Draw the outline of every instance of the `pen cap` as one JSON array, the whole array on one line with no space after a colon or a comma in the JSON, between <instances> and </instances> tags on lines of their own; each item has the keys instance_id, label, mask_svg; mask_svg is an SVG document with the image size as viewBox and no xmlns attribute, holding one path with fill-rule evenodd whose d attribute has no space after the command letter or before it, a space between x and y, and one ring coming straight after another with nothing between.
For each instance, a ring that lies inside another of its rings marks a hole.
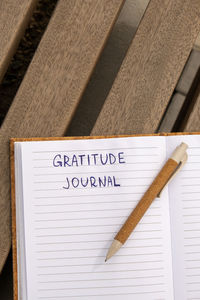
<instances>
[{"instance_id":1,"label":"pen cap","mask_svg":"<svg viewBox=\"0 0 200 300\"><path fill-rule=\"evenodd\" d=\"M188 146L186 143L181 143L174 151L171 157L171 159L172 159L178 163L180 163L183 159L186 153L186 148L187 150Z\"/></svg>"}]
</instances>

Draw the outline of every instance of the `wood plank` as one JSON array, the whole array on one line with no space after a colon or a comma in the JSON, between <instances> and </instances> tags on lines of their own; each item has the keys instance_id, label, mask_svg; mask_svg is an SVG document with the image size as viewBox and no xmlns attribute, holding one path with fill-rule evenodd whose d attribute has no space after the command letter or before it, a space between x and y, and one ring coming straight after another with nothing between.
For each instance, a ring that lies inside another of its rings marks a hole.
<instances>
[{"instance_id":1,"label":"wood plank","mask_svg":"<svg viewBox=\"0 0 200 300\"><path fill-rule=\"evenodd\" d=\"M91 134L94 135L117 134L144 133L151 133L156 130L177 82L182 70L191 50L196 37L200 29L200 9L199 0L151 0L148 6L131 45L121 67L119 72Z\"/></svg>"},{"instance_id":2,"label":"wood plank","mask_svg":"<svg viewBox=\"0 0 200 300\"><path fill-rule=\"evenodd\" d=\"M83 0L85 1L76 0L72 1L60 0L53 15L19 90L0 130L0 163L1 167L0 172L0 270L1 270L10 247L10 206L9 183L9 137L62 136L72 116L106 40L124 1L122 0Z\"/></svg>"},{"instance_id":3,"label":"wood plank","mask_svg":"<svg viewBox=\"0 0 200 300\"><path fill-rule=\"evenodd\" d=\"M0 43L0 83L7 69L9 63L14 53L23 34L27 24L30 18L38 0L0 0L0 30L1 34Z\"/></svg>"}]
</instances>

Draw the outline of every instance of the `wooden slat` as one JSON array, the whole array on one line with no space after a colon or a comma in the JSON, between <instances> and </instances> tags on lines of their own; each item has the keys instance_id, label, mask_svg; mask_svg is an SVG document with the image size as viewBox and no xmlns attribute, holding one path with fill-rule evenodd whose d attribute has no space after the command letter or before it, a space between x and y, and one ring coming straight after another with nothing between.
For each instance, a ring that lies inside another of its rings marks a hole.
<instances>
[{"instance_id":1,"label":"wooden slat","mask_svg":"<svg viewBox=\"0 0 200 300\"><path fill-rule=\"evenodd\" d=\"M10 206L9 183L8 168L9 170L9 137L62 136L71 118L86 85L100 53L123 3L123 0L76 0L72 1L60 0L36 53L18 92L10 109L0 130L0 200L0 271L10 247Z\"/></svg>"},{"instance_id":2,"label":"wooden slat","mask_svg":"<svg viewBox=\"0 0 200 300\"><path fill-rule=\"evenodd\" d=\"M155 131L165 110L170 97L190 52L196 37L200 29L200 9L199 0L151 0L148 6L124 61L92 132L92 135L117 134L142 133L150 133Z\"/></svg>"},{"instance_id":3,"label":"wooden slat","mask_svg":"<svg viewBox=\"0 0 200 300\"><path fill-rule=\"evenodd\" d=\"M29 20L35 6L38 0L1 0L0 3L0 81L1 81L5 73L9 63L15 51L17 46Z\"/></svg>"}]
</instances>

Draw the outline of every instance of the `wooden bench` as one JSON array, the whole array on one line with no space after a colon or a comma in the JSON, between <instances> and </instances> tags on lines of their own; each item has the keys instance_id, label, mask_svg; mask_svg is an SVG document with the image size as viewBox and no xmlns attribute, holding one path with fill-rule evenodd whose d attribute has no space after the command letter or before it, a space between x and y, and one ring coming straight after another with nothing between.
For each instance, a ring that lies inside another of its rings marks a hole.
<instances>
[{"instance_id":1,"label":"wooden bench","mask_svg":"<svg viewBox=\"0 0 200 300\"><path fill-rule=\"evenodd\" d=\"M168 105L174 89L190 53L197 35L200 31L200 8L198 0L150 0L146 10L119 69L113 84L106 98L97 103L95 95L92 100L88 101L87 96L88 82L92 74L96 72L97 62L119 14L124 2L123 0L77 0L71 1L59 0L54 12L21 84L0 129L0 261L0 270L2 269L10 249L11 242L10 233L9 137L27 137L77 135L84 133L94 135L141 133L156 132ZM37 1L26 0L8 1L3 0L0 5L0 29L3 28L3 39L0 44L0 79L4 75L21 37ZM182 129L190 130L189 121L187 121ZM9 15L13 16L11 26L7 19ZM192 130L199 130L198 120ZM194 106L194 111L191 115L191 119L198 109Z\"/></svg>"}]
</instances>

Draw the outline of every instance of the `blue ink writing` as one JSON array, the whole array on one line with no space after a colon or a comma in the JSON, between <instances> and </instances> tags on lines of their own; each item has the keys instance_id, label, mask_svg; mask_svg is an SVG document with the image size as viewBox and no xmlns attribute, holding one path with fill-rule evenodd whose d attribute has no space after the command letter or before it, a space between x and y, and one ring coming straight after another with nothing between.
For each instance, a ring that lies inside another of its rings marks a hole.
<instances>
[{"instance_id":1,"label":"blue ink writing","mask_svg":"<svg viewBox=\"0 0 200 300\"><path fill-rule=\"evenodd\" d=\"M117 183L115 176L107 176L99 177L89 176L91 177L82 178L84 177L78 178L79 177L74 177L70 179L69 177L66 177L66 183L63 187L64 189L75 188L84 188L89 187L87 188L108 187L119 187L120 185L121 184Z\"/></svg>"},{"instance_id":2,"label":"blue ink writing","mask_svg":"<svg viewBox=\"0 0 200 300\"><path fill-rule=\"evenodd\" d=\"M101 154L103 153L82 154L78 155L74 154L70 156L69 155L57 154L53 159L53 166L56 167L72 167L76 166L77 167L81 166L98 165L106 165L121 164L125 163L124 156L124 152L118 152L117 154L109 153Z\"/></svg>"},{"instance_id":3,"label":"blue ink writing","mask_svg":"<svg viewBox=\"0 0 200 300\"><path fill-rule=\"evenodd\" d=\"M59 153L54 156L53 161L53 166L57 168L60 167L68 168L72 167L91 166L101 166L121 164L125 164L124 152L119 152L117 153L102 153L80 154L73 154L73 153L69 155L65 154L61 154ZM77 188L95 188L100 187L98 188L107 187L118 187L121 185L117 181L116 176L106 176L104 175L100 177L91 176L85 177L66 177L65 185L63 187L64 189Z\"/></svg>"}]
</instances>

